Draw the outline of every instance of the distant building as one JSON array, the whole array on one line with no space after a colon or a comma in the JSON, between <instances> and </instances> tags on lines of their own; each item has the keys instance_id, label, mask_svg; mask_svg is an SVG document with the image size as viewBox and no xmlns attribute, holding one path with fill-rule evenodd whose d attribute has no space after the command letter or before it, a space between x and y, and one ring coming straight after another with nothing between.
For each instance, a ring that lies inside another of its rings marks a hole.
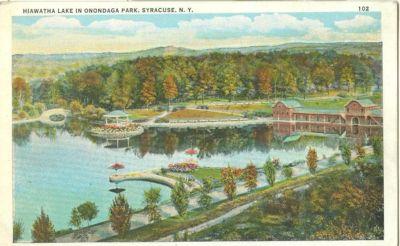
<instances>
[{"instance_id":1,"label":"distant building","mask_svg":"<svg viewBox=\"0 0 400 246\"><path fill-rule=\"evenodd\" d=\"M383 118L382 111L379 106L375 104L369 99L362 99L360 100L352 100L347 103L342 110L332 110L316 108L309 108L303 107L297 100L279 100L273 107L274 130L275 128L280 135L289 135L295 132L313 132L331 134L337 134L341 135L345 133L348 136L370 136L382 134Z\"/></svg>"}]
</instances>

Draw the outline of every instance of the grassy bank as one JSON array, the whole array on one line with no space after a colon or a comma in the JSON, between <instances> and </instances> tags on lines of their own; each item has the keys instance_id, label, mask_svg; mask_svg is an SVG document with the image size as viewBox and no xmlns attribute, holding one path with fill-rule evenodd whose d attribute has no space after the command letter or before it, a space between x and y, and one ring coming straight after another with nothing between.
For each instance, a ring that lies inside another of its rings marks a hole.
<instances>
[{"instance_id":1,"label":"grassy bank","mask_svg":"<svg viewBox=\"0 0 400 246\"><path fill-rule=\"evenodd\" d=\"M272 187L265 187L257 189L245 194L238 196L232 201L225 200L214 204L208 210L200 209L196 209L188 212L186 216L182 217L175 216L161 221L158 223L148 225L131 231L123 238L115 236L102 241L153 241L158 239L195 226L220 216L226 213L234 208L247 203L264 198L269 195L276 193L288 188L300 186L309 183L307 182L318 180L334 173L342 172L346 172L347 168L345 165L341 164L334 167L328 168L319 172L314 175L306 175L278 182Z\"/></svg>"}]
</instances>

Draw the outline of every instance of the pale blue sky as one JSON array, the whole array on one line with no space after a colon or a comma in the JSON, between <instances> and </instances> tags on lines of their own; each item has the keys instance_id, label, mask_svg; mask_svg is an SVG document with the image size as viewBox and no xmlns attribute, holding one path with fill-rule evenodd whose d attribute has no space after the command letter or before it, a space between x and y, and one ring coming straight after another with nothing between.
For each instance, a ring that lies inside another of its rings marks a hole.
<instances>
[{"instance_id":1,"label":"pale blue sky","mask_svg":"<svg viewBox=\"0 0 400 246\"><path fill-rule=\"evenodd\" d=\"M355 12L319 12L317 13L250 13L220 14L173 14L151 15L83 15L46 17L40 16L30 17L22 16L13 18L13 37L15 53L45 53L81 51L91 49L95 51L121 51L136 50L160 46L171 45L197 49L204 48L234 46L269 45L291 42L332 42L355 41L380 41L380 12L363 13ZM82 43L76 44L78 38Z\"/></svg>"}]
</instances>

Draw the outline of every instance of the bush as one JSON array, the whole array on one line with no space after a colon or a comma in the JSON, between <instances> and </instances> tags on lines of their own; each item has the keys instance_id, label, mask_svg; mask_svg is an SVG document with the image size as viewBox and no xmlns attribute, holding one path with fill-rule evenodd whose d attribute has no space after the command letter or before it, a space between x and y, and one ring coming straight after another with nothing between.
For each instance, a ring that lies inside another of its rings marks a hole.
<instances>
[{"instance_id":1,"label":"bush","mask_svg":"<svg viewBox=\"0 0 400 246\"><path fill-rule=\"evenodd\" d=\"M83 106L82 105L79 101L75 100L73 100L70 104L70 109L72 114L81 114L83 110Z\"/></svg>"},{"instance_id":2,"label":"bush","mask_svg":"<svg viewBox=\"0 0 400 246\"><path fill-rule=\"evenodd\" d=\"M349 95L348 94L344 92L339 92L337 95L338 97L345 98Z\"/></svg>"},{"instance_id":3,"label":"bush","mask_svg":"<svg viewBox=\"0 0 400 246\"><path fill-rule=\"evenodd\" d=\"M18 116L20 119L24 119L28 118L29 115L24 111L22 110L18 113Z\"/></svg>"},{"instance_id":4,"label":"bush","mask_svg":"<svg viewBox=\"0 0 400 246\"><path fill-rule=\"evenodd\" d=\"M307 165L311 174L313 174L316 172L317 164L318 166L317 159L318 159L316 150L313 148L309 148L307 155Z\"/></svg>"},{"instance_id":5,"label":"bush","mask_svg":"<svg viewBox=\"0 0 400 246\"><path fill-rule=\"evenodd\" d=\"M63 108L67 108L68 104L66 100L62 98L59 98L55 100L55 104L59 107Z\"/></svg>"},{"instance_id":6,"label":"bush","mask_svg":"<svg viewBox=\"0 0 400 246\"><path fill-rule=\"evenodd\" d=\"M275 182L276 176L276 168L272 161L270 160L266 160L268 161L264 164L263 169L267 180L270 186L273 186Z\"/></svg>"},{"instance_id":7,"label":"bush","mask_svg":"<svg viewBox=\"0 0 400 246\"><path fill-rule=\"evenodd\" d=\"M96 113L97 119L101 119L106 112L103 108L99 107L97 108L96 109Z\"/></svg>"},{"instance_id":8,"label":"bush","mask_svg":"<svg viewBox=\"0 0 400 246\"><path fill-rule=\"evenodd\" d=\"M23 233L24 229L23 227L23 223L20 221L16 221L18 222L14 222L13 227L13 242L17 242L17 241L22 238L21 237Z\"/></svg>"},{"instance_id":9,"label":"bush","mask_svg":"<svg viewBox=\"0 0 400 246\"><path fill-rule=\"evenodd\" d=\"M183 216L186 214L189 204L189 192L185 189L183 181L180 179L176 184L171 193L171 201L172 201L175 208L179 215L179 216Z\"/></svg>"},{"instance_id":10,"label":"bush","mask_svg":"<svg viewBox=\"0 0 400 246\"><path fill-rule=\"evenodd\" d=\"M23 107L23 111L24 111L31 117L37 116L38 115L38 111L36 109L32 104L26 103Z\"/></svg>"},{"instance_id":11,"label":"bush","mask_svg":"<svg viewBox=\"0 0 400 246\"><path fill-rule=\"evenodd\" d=\"M284 176L287 178L285 179L290 179L292 177L293 173L293 169L289 166L285 166L282 171Z\"/></svg>"},{"instance_id":12,"label":"bush","mask_svg":"<svg viewBox=\"0 0 400 246\"><path fill-rule=\"evenodd\" d=\"M159 123L169 123L169 119L165 118L161 118L159 119L158 119L154 122Z\"/></svg>"},{"instance_id":13,"label":"bush","mask_svg":"<svg viewBox=\"0 0 400 246\"><path fill-rule=\"evenodd\" d=\"M38 102L34 104L34 106L36 110L39 114L42 114L46 109L46 107L44 103Z\"/></svg>"}]
</instances>

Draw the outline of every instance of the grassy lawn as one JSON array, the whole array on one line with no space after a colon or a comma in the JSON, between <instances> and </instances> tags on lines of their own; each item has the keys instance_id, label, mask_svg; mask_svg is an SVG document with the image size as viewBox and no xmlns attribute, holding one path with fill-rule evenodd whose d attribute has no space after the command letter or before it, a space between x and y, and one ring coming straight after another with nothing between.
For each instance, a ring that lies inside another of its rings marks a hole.
<instances>
[{"instance_id":1,"label":"grassy lawn","mask_svg":"<svg viewBox=\"0 0 400 246\"><path fill-rule=\"evenodd\" d=\"M307 100L299 99L299 102L305 107L313 108L334 109L343 109L346 104L351 100L355 98L364 99L370 99L375 103L379 105L381 104L382 97L381 93L377 93L371 96L358 96L342 98L331 98L316 100Z\"/></svg>"},{"instance_id":2,"label":"grassy lawn","mask_svg":"<svg viewBox=\"0 0 400 246\"><path fill-rule=\"evenodd\" d=\"M221 178L221 168L205 167L201 167L196 169L189 174L193 175L196 178L200 180L207 177L211 177L211 178L220 180Z\"/></svg>"},{"instance_id":3,"label":"grassy lawn","mask_svg":"<svg viewBox=\"0 0 400 246\"><path fill-rule=\"evenodd\" d=\"M130 119L135 120L142 119L146 119L159 115L160 113L153 109L129 109L125 111L130 115Z\"/></svg>"},{"instance_id":4,"label":"grassy lawn","mask_svg":"<svg viewBox=\"0 0 400 246\"><path fill-rule=\"evenodd\" d=\"M220 119L233 118L237 118L238 116L227 113L216 112L212 112L204 110L183 109L175 112L172 112L164 118L171 120L200 119Z\"/></svg>"},{"instance_id":5,"label":"grassy lawn","mask_svg":"<svg viewBox=\"0 0 400 246\"><path fill-rule=\"evenodd\" d=\"M129 231L127 235L123 238L115 236L108 238L102 241L116 242L114 241L154 241L158 239L195 226L215 218L221 216L234 208L256 200L262 199L269 195L274 194L288 188L304 185L311 181L316 181L324 178L331 174L344 173L348 168L343 164L322 170L313 175L306 175L278 182L272 187L264 187L257 189L245 194L240 195L231 201L227 200L212 204L211 208L206 210L201 208L190 211L183 217L176 216L168 218L157 223L147 225L143 227Z\"/></svg>"},{"instance_id":6,"label":"grassy lawn","mask_svg":"<svg viewBox=\"0 0 400 246\"><path fill-rule=\"evenodd\" d=\"M220 105L210 105L209 108L211 110L219 110L228 111L236 113L240 113L252 111L271 111L272 113L272 109L271 106L265 103L261 103L257 104L253 103L254 104L246 104Z\"/></svg>"}]
</instances>

